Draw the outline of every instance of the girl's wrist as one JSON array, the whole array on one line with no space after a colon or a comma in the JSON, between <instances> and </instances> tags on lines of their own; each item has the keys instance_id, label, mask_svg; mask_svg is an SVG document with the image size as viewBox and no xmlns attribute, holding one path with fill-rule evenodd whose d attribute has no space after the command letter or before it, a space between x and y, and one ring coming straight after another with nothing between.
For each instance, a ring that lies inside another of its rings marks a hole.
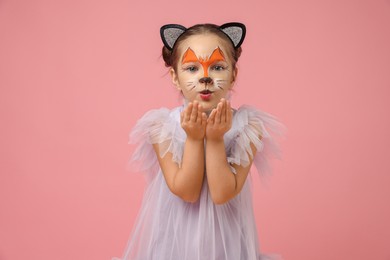
<instances>
[{"instance_id":1,"label":"girl's wrist","mask_svg":"<svg viewBox=\"0 0 390 260\"><path fill-rule=\"evenodd\" d=\"M211 137L205 138L207 143L224 143L224 139L222 135L221 137L215 137L209 138Z\"/></svg>"},{"instance_id":2,"label":"girl's wrist","mask_svg":"<svg viewBox=\"0 0 390 260\"><path fill-rule=\"evenodd\" d=\"M204 140L204 137L197 137L187 136L187 141L194 142L202 142L203 144Z\"/></svg>"}]
</instances>

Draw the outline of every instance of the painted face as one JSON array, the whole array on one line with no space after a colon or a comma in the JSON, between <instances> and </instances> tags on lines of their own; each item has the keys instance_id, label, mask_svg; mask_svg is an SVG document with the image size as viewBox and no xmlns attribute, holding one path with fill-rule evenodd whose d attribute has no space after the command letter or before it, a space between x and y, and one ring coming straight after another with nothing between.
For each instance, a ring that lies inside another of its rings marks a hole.
<instances>
[{"instance_id":1,"label":"painted face","mask_svg":"<svg viewBox=\"0 0 390 260\"><path fill-rule=\"evenodd\" d=\"M195 35L188 38L180 44L179 49L180 57L177 72L171 69L171 73L173 82L183 95L188 102L197 100L207 112L216 107L221 98L226 98L233 85L237 70L233 71L231 59L227 55L226 43L216 35L210 34L204 35Z\"/></svg>"}]
</instances>

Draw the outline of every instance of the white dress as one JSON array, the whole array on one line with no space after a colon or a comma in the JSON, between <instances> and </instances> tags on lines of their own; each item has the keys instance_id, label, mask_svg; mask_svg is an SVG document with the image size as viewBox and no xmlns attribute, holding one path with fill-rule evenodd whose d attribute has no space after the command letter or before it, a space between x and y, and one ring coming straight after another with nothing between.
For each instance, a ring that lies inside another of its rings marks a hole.
<instances>
[{"instance_id":1,"label":"white dress","mask_svg":"<svg viewBox=\"0 0 390 260\"><path fill-rule=\"evenodd\" d=\"M205 176L199 200L194 203L185 202L170 191L166 183L153 148L152 143L159 143L161 156L169 152L173 154L173 160L180 166L187 134L180 126L180 112L184 109L184 105L170 110L166 108L152 110L146 113L137 123L130 134L130 143L138 143L131 160L131 167L146 173L147 185L142 204L129 240L122 257L112 259L133 260L251 260L280 259L276 256L264 255L260 251L252 202L251 179L247 178L241 192L235 197L223 205L215 205L211 199L205 174ZM283 136L286 129L274 116L248 106L243 106L234 111L231 129L225 134L224 139L228 162L245 166L249 164L249 156L253 156L250 145L251 141L257 149L253 162L260 174L273 171L268 162L271 157L281 159L281 151L274 136Z\"/></svg>"}]
</instances>

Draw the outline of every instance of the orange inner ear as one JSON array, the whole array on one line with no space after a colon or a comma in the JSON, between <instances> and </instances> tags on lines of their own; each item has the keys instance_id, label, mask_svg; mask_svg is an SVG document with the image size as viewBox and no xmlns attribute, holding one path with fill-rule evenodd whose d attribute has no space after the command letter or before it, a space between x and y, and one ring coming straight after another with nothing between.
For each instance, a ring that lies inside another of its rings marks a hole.
<instances>
[{"instance_id":1,"label":"orange inner ear","mask_svg":"<svg viewBox=\"0 0 390 260\"><path fill-rule=\"evenodd\" d=\"M190 62L199 62L202 66L204 70L204 77L208 77L208 70L209 66L215 62L220 61L225 61L224 55L222 51L219 47L217 47L210 56L210 57L206 59L198 58L191 48L188 48L186 52L185 52L183 56L182 63L183 64Z\"/></svg>"}]
</instances>

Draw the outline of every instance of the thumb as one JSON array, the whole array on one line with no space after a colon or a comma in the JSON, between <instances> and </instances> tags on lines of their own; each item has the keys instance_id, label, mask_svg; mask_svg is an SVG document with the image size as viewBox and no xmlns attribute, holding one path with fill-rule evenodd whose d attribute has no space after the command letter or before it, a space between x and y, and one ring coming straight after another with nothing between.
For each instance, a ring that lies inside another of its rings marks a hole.
<instances>
[{"instance_id":1,"label":"thumb","mask_svg":"<svg viewBox=\"0 0 390 260\"><path fill-rule=\"evenodd\" d=\"M201 123L202 125L206 125L207 121L207 117L206 113L203 112L202 114L202 118Z\"/></svg>"}]
</instances>

